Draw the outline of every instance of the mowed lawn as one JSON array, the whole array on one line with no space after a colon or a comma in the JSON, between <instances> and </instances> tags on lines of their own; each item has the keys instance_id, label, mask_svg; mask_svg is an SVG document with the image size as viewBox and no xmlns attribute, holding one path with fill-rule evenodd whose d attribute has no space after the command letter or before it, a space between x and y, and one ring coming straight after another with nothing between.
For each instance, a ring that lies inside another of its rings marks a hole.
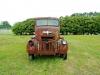
<instances>
[{"instance_id":1,"label":"mowed lawn","mask_svg":"<svg viewBox=\"0 0 100 75\"><path fill-rule=\"evenodd\" d=\"M0 35L0 75L100 75L100 35L72 35L64 36L66 40L68 40L69 45L68 60L63 60L62 58L58 57L47 57L43 56L39 57L36 57L33 61L28 58L26 50L26 44L28 40L29 40L31 36L25 36L7 35Z\"/></svg>"}]
</instances>

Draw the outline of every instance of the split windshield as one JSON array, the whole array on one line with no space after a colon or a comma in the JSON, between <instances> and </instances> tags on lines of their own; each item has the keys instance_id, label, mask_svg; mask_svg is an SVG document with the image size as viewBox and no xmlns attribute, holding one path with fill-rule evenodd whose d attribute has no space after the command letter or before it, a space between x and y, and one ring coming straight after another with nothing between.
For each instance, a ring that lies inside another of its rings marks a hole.
<instances>
[{"instance_id":1,"label":"split windshield","mask_svg":"<svg viewBox=\"0 0 100 75\"><path fill-rule=\"evenodd\" d=\"M58 20L56 19L39 19L37 20L36 21L36 25L39 26L49 25L50 26L58 26Z\"/></svg>"}]
</instances>

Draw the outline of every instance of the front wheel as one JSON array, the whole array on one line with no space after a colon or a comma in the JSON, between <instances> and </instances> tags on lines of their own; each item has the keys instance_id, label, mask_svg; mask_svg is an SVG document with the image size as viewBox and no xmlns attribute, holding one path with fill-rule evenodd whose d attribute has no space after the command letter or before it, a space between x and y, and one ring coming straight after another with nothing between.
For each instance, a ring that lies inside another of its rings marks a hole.
<instances>
[{"instance_id":1,"label":"front wheel","mask_svg":"<svg viewBox=\"0 0 100 75\"><path fill-rule=\"evenodd\" d=\"M34 54L33 55L32 53L31 58L34 59Z\"/></svg>"},{"instance_id":2,"label":"front wheel","mask_svg":"<svg viewBox=\"0 0 100 75\"><path fill-rule=\"evenodd\" d=\"M34 57L34 54L30 54L28 55L30 60L31 58L33 61Z\"/></svg>"},{"instance_id":3,"label":"front wheel","mask_svg":"<svg viewBox=\"0 0 100 75\"><path fill-rule=\"evenodd\" d=\"M63 54L63 59L66 60L67 58L67 53L65 54Z\"/></svg>"}]
</instances>

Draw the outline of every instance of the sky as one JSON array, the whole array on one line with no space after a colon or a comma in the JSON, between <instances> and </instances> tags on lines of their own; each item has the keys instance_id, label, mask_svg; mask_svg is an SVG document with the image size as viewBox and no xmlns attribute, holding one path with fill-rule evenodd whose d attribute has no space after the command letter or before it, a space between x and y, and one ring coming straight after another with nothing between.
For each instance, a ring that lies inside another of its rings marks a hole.
<instances>
[{"instance_id":1,"label":"sky","mask_svg":"<svg viewBox=\"0 0 100 75\"><path fill-rule=\"evenodd\" d=\"M63 16L70 15L74 13L79 13L88 12L92 12L90 11L94 12L97 11L95 12L100 12L100 0L0 0L0 21L5 21L5 20L9 22L11 24L13 24L17 22L22 21L29 18L40 17L58 17Z\"/></svg>"}]
</instances>

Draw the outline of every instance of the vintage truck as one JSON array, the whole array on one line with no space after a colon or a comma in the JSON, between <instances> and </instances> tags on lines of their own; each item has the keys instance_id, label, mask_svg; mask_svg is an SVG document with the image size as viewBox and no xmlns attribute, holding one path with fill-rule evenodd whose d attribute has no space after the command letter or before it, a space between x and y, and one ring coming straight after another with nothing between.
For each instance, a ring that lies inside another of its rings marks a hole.
<instances>
[{"instance_id":1,"label":"vintage truck","mask_svg":"<svg viewBox=\"0 0 100 75\"><path fill-rule=\"evenodd\" d=\"M68 44L66 40L64 40L64 38L60 36L60 30L59 19L54 17L38 17L40 18L35 18L35 35L28 41L27 45L27 49L28 55L32 57L33 60L35 56L40 55L40 56L43 55L55 55L53 56L57 55L63 57L63 59L67 59L68 49Z\"/></svg>"}]
</instances>

